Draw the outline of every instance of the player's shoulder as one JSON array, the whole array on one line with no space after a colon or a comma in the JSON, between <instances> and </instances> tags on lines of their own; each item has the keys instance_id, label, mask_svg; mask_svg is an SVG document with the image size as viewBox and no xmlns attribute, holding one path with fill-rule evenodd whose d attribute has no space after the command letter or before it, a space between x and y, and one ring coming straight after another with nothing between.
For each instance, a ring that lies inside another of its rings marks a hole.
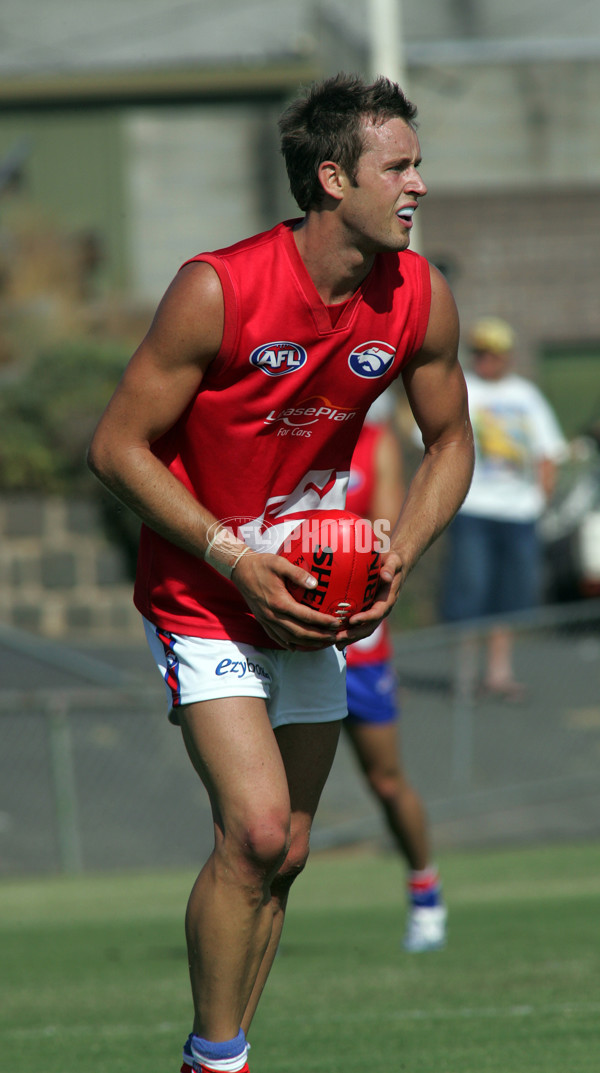
<instances>
[{"instance_id":1,"label":"player's shoulder","mask_svg":"<svg viewBox=\"0 0 600 1073\"><path fill-rule=\"evenodd\" d=\"M421 254L408 248L400 251L381 251L377 256L378 263L388 270L395 273L399 272L404 278L430 276L430 262Z\"/></svg>"},{"instance_id":2,"label":"player's shoulder","mask_svg":"<svg viewBox=\"0 0 600 1073\"><path fill-rule=\"evenodd\" d=\"M283 239L292 221L284 221L267 230L242 239L232 244L209 251L202 252L187 260L183 265L207 262L210 263L215 260L231 260L251 253L262 248L275 245Z\"/></svg>"},{"instance_id":3,"label":"player's shoulder","mask_svg":"<svg viewBox=\"0 0 600 1073\"><path fill-rule=\"evenodd\" d=\"M235 305L237 290L236 282L248 275L260 277L270 264L277 263L277 251L285 242L286 226L284 222L270 229L225 247L197 254L182 264L171 286L176 302L198 308L201 303L211 315L222 314L223 307L229 303Z\"/></svg>"},{"instance_id":4,"label":"player's shoulder","mask_svg":"<svg viewBox=\"0 0 600 1073\"><path fill-rule=\"evenodd\" d=\"M436 266L422 258L425 265L430 288L430 296L427 329L422 348L423 353L434 357L444 355L454 360L457 356L459 336L459 322L457 306L453 293L444 275Z\"/></svg>"},{"instance_id":5,"label":"player's shoulder","mask_svg":"<svg viewBox=\"0 0 600 1073\"><path fill-rule=\"evenodd\" d=\"M198 303L205 305L222 304L222 287L218 271L210 262L192 259L182 265L166 293L165 297L171 306L179 306L184 305L193 307Z\"/></svg>"},{"instance_id":6,"label":"player's shoulder","mask_svg":"<svg viewBox=\"0 0 600 1073\"><path fill-rule=\"evenodd\" d=\"M188 263L181 268L171 282L159 304L146 339L156 348L171 353L173 340L178 340L181 355L192 355L195 363L201 340L203 353L213 355L218 351L223 331L224 305L224 294L220 278L214 267L205 263Z\"/></svg>"}]
</instances>

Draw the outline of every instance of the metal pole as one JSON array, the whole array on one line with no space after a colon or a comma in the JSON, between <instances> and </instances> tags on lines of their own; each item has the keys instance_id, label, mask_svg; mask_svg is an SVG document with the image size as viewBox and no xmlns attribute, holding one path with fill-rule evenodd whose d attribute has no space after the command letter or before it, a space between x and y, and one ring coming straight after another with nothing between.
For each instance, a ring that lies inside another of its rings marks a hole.
<instances>
[{"instance_id":1,"label":"metal pole","mask_svg":"<svg viewBox=\"0 0 600 1073\"><path fill-rule=\"evenodd\" d=\"M373 78L383 75L397 82L405 89L406 78L402 24L401 0L368 0L368 23L370 46L370 73Z\"/></svg>"},{"instance_id":2,"label":"metal pole","mask_svg":"<svg viewBox=\"0 0 600 1073\"><path fill-rule=\"evenodd\" d=\"M367 17L369 40L370 74L373 79L382 75L399 84L410 100L410 94L406 69L402 11L402 0L367 0L368 10ZM420 252L420 226L417 213L414 217L410 240L410 248L416 252Z\"/></svg>"},{"instance_id":3,"label":"metal pole","mask_svg":"<svg viewBox=\"0 0 600 1073\"><path fill-rule=\"evenodd\" d=\"M78 819L77 796L73 761L72 744L69 720L69 707L67 698L63 696L54 698L46 705L49 724L52 773L56 807L59 852L61 868L66 873L74 874L83 872L83 861L80 829Z\"/></svg>"},{"instance_id":4,"label":"metal pole","mask_svg":"<svg viewBox=\"0 0 600 1073\"><path fill-rule=\"evenodd\" d=\"M454 684L452 759L452 782L456 788L466 792L472 784L474 744L474 701L477 672L478 637L476 633L469 631L460 634L454 648L455 671Z\"/></svg>"}]
</instances>

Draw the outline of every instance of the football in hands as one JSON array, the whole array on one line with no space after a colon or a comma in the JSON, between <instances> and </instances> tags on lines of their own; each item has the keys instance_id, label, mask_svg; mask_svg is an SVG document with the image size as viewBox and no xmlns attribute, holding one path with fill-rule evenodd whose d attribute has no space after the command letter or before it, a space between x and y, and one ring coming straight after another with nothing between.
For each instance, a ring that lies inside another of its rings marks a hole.
<instances>
[{"instance_id":1,"label":"football in hands","mask_svg":"<svg viewBox=\"0 0 600 1073\"><path fill-rule=\"evenodd\" d=\"M380 558L379 543L370 522L346 510L323 510L310 512L285 540L277 552L290 562L312 574L317 579L317 587L309 589L287 583L290 593L301 603L327 614L336 616L343 621L360 612L368 609L374 602L379 582Z\"/></svg>"}]
</instances>

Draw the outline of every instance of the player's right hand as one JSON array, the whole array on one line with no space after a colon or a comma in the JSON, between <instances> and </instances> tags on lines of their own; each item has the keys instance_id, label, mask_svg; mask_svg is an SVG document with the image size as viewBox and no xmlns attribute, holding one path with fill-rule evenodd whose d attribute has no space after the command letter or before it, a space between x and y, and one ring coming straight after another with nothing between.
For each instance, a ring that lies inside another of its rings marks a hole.
<instances>
[{"instance_id":1,"label":"player's right hand","mask_svg":"<svg viewBox=\"0 0 600 1073\"><path fill-rule=\"evenodd\" d=\"M289 649L319 649L335 644L340 627L339 619L303 605L293 598L287 588L286 583L308 588L317 586L316 579L305 570L276 554L250 551L242 557L235 569L232 578L256 618L270 638L283 647Z\"/></svg>"}]
</instances>

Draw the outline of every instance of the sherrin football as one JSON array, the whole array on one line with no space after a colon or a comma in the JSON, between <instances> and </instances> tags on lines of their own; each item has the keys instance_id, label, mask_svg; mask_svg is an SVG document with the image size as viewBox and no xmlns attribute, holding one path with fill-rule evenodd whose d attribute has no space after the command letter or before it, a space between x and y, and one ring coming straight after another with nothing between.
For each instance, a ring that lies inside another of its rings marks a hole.
<instances>
[{"instance_id":1,"label":"sherrin football","mask_svg":"<svg viewBox=\"0 0 600 1073\"><path fill-rule=\"evenodd\" d=\"M278 553L295 565L304 569L316 578L317 586L311 590L288 583L289 592L301 603L327 614L336 616L343 620L369 608L373 604L379 583L380 557L377 538L370 523L357 515L344 510L311 511L282 544Z\"/></svg>"}]
</instances>

